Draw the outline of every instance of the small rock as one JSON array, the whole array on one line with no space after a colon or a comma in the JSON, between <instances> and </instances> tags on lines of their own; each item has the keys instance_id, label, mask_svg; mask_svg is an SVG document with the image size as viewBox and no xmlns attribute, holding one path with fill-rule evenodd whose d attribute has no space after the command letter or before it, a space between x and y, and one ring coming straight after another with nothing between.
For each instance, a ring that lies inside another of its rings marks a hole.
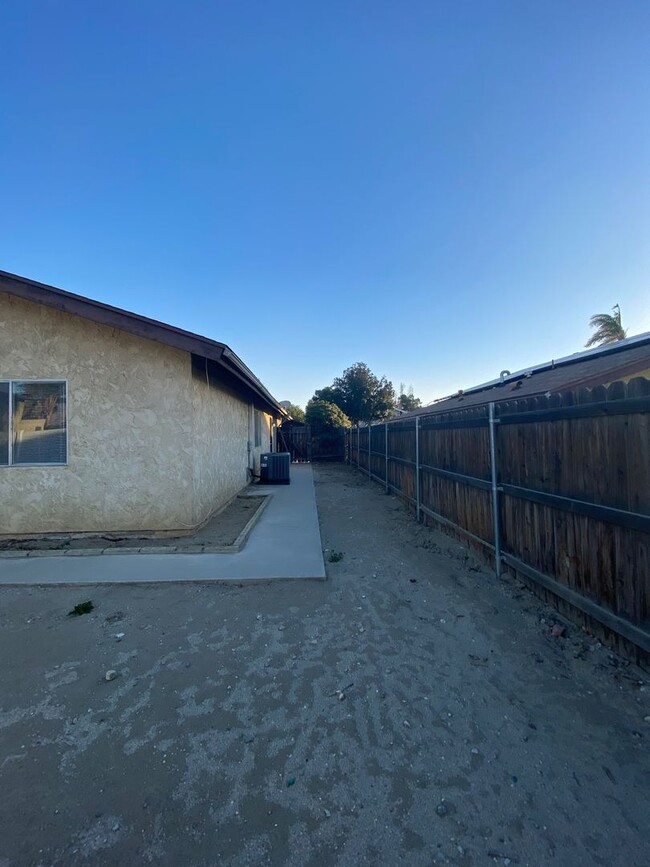
<instances>
[{"instance_id":1,"label":"small rock","mask_svg":"<svg viewBox=\"0 0 650 867\"><path fill-rule=\"evenodd\" d=\"M436 808L436 814L441 817L448 815L449 810L445 803L441 802Z\"/></svg>"},{"instance_id":2,"label":"small rock","mask_svg":"<svg viewBox=\"0 0 650 867\"><path fill-rule=\"evenodd\" d=\"M112 670L107 670L105 676L105 680L108 682L113 680L118 677L117 671L110 669Z\"/></svg>"},{"instance_id":3,"label":"small rock","mask_svg":"<svg viewBox=\"0 0 650 867\"><path fill-rule=\"evenodd\" d=\"M249 744L253 742L255 738L254 735L250 734L245 736L244 735L243 741L244 739L244 743Z\"/></svg>"},{"instance_id":4,"label":"small rock","mask_svg":"<svg viewBox=\"0 0 650 867\"><path fill-rule=\"evenodd\" d=\"M408 728L412 727L411 726L410 722L408 720L404 720L403 723L404 726Z\"/></svg>"},{"instance_id":5,"label":"small rock","mask_svg":"<svg viewBox=\"0 0 650 867\"><path fill-rule=\"evenodd\" d=\"M646 723L650 723L650 715L646 715L644 718L644 720Z\"/></svg>"},{"instance_id":6,"label":"small rock","mask_svg":"<svg viewBox=\"0 0 650 867\"><path fill-rule=\"evenodd\" d=\"M325 807L324 812L325 816L329 818L330 816L331 818L331 811L326 808Z\"/></svg>"},{"instance_id":7,"label":"small rock","mask_svg":"<svg viewBox=\"0 0 650 867\"><path fill-rule=\"evenodd\" d=\"M410 583L417 583L417 579L413 578L411 578L409 579Z\"/></svg>"},{"instance_id":8,"label":"small rock","mask_svg":"<svg viewBox=\"0 0 650 867\"><path fill-rule=\"evenodd\" d=\"M551 632L551 636L555 638L564 637L566 631L565 627L557 624L552 627Z\"/></svg>"},{"instance_id":9,"label":"small rock","mask_svg":"<svg viewBox=\"0 0 650 867\"><path fill-rule=\"evenodd\" d=\"M479 750L476 748L472 748L471 751L472 754L477 755L479 754Z\"/></svg>"},{"instance_id":10,"label":"small rock","mask_svg":"<svg viewBox=\"0 0 650 867\"><path fill-rule=\"evenodd\" d=\"M125 633L123 632L118 632L120 633L116 633L114 637L115 637L116 641L119 642L125 637Z\"/></svg>"},{"instance_id":11,"label":"small rock","mask_svg":"<svg viewBox=\"0 0 650 867\"><path fill-rule=\"evenodd\" d=\"M345 698L345 693L342 691L338 691L336 695L337 695L337 699L342 702Z\"/></svg>"},{"instance_id":12,"label":"small rock","mask_svg":"<svg viewBox=\"0 0 650 867\"><path fill-rule=\"evenodd\" d=\"M293 776L289 776L286 781L286 787L290 787L294 785L297 779Z\"/></svg>"}]
</instances>

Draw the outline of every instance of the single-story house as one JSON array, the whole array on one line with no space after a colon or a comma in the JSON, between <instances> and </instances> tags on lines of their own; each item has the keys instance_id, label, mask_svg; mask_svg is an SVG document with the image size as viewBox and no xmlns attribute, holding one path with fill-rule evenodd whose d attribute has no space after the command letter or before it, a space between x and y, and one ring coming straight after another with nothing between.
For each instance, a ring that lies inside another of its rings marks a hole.
<instances>
[{"instance_id":1,"label":"single-story house","mask_svg":"<svg viewBox=\"0 0 650 867\"><path fill-rule=\"evenodd\" d=\"M224 344L145 317L15 275L0 271L0 537L53 533L140 532L188 532L201 525L251 481L251 472L259 472L259 454L275 449L275 425L287 413L235 353Z\"/></svg>"},{"instance_id":2,"label":"single-story house","mask_svg":"<svg viewBox=\"0 0 650 867\"><path fill-rule=\"evenodd\" d=\"M539 364L512 373L508 370L501 371L498 377L485 383L459 391L455 394L435 401L403 416L409 417L460 410L496 402L553 394L598 386L606 386L616 381L627 382L636 377L650 378L650 331L642 334Z\"/></svg>"}]
</instances>

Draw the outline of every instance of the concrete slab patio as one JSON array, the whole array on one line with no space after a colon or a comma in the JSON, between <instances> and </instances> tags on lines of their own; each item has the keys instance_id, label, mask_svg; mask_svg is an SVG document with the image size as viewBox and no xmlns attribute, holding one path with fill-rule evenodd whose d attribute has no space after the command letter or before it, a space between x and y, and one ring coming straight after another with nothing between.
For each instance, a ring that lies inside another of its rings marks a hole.
<instances>
[{"instance_id":1,"label":"concrete slab patio","mask_svg":"<svg viewBox=\"0 0 650 867\"><path fill-rule=\"evenodd\" d=\"M256 485L253 492L270 494L270 501L253 530L244 549L237 553L173 554L132 553L127 550L111 552L114 556L73 551L53 552L51 556L33 556L26 555L0 559L0 585L55 585L113 583L158 583L204 581L253 581L281 579L325 579L325 575L312 469L310 465L291 465L291 485L267 486Z\"/></svg>"}]
</instances>

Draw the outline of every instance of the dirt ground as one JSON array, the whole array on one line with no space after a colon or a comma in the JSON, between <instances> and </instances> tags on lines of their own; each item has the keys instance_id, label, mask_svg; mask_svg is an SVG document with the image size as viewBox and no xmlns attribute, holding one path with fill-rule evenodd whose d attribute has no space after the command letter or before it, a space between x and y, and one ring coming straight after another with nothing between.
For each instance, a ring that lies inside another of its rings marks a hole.
<instances>
[{"instance_id":1,"label":"dirt ground","mask_svg":"<svg viewBox=\"0 0 650 867\"><path fill-rule=\"evenodd\" d=\"M225 549L235 545L245 531L247 536L249 527L267 501L266 496L256 496L254 492L235 497L219 512L197 531L182 536L166 534L140 535L134 532L122 535L118 533L108 533L101 535L90 535L52 534L36 538L22 539L0 538L0 555L4 552L29 551L32 556L40 554L47 556L56 551L81 550L101 552L116 549L153 550L157 553L200 553Z\"/></svg>"},{"instance_id":2,"label":"dirt ground","mask_svg":"<svg viewBox=\"0 0 650 867\"><path fill-rule=\"evenodd\" d=\"M647 676L569 625L564 638L550 635L557 617L511 579L499 582L446 536L417 525L397 501L347 466L316 467L318 508L330 580L242 586L184 586L0 589L0 867L23 865L319 865L614 865L644 867L649 864L650 689ZM97 607L89 614L71 619L66 612L88 597ZM108 668L118 676L106 682Z\"/></svg>"}]
</instances>

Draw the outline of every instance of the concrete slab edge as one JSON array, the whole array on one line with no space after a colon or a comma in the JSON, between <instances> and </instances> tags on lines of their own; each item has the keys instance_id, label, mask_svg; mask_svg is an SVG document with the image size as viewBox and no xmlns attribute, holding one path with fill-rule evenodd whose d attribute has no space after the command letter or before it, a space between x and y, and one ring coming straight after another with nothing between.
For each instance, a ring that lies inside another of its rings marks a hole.
<instances>
[{"instance_id":1,"label":"concrete slab edge","mask_svg":"<svg viewBox=\"0 0 650 867\"><path fill-rule=\"evenodd\" d=\"M232 545L224 546L207 545L179 546L168 545L136 547L79 548L66 550L58 549L18 550L0 551L0 559L68 557L112 556L119 555L152 554L180 554L184 555L209 554L235 554L242 551L253 529L272 498L272 493L255 494L263 498L255 512L239 534ZM253 499L252 495L246 498Z\"/></svg>"},{"instance_id":2,"label":"concrete slab edge","mask_svg":"<svg viewBox=\"0 0 650 867\"><path fill-rule=\"evenodd\" d=\"M49 581L29 580L20 582L12 581L0 581L0 594L4 588L36 587L45 589L53 587L60 588L128 586L137 587L145 585L150 586L189 585L258 585L297 581L324 582L328 580L326 575L319 576L288 576L240 578L177 578L168 580L152 579L107 580L83 581Z\"/></svg>"}]
</instances>

